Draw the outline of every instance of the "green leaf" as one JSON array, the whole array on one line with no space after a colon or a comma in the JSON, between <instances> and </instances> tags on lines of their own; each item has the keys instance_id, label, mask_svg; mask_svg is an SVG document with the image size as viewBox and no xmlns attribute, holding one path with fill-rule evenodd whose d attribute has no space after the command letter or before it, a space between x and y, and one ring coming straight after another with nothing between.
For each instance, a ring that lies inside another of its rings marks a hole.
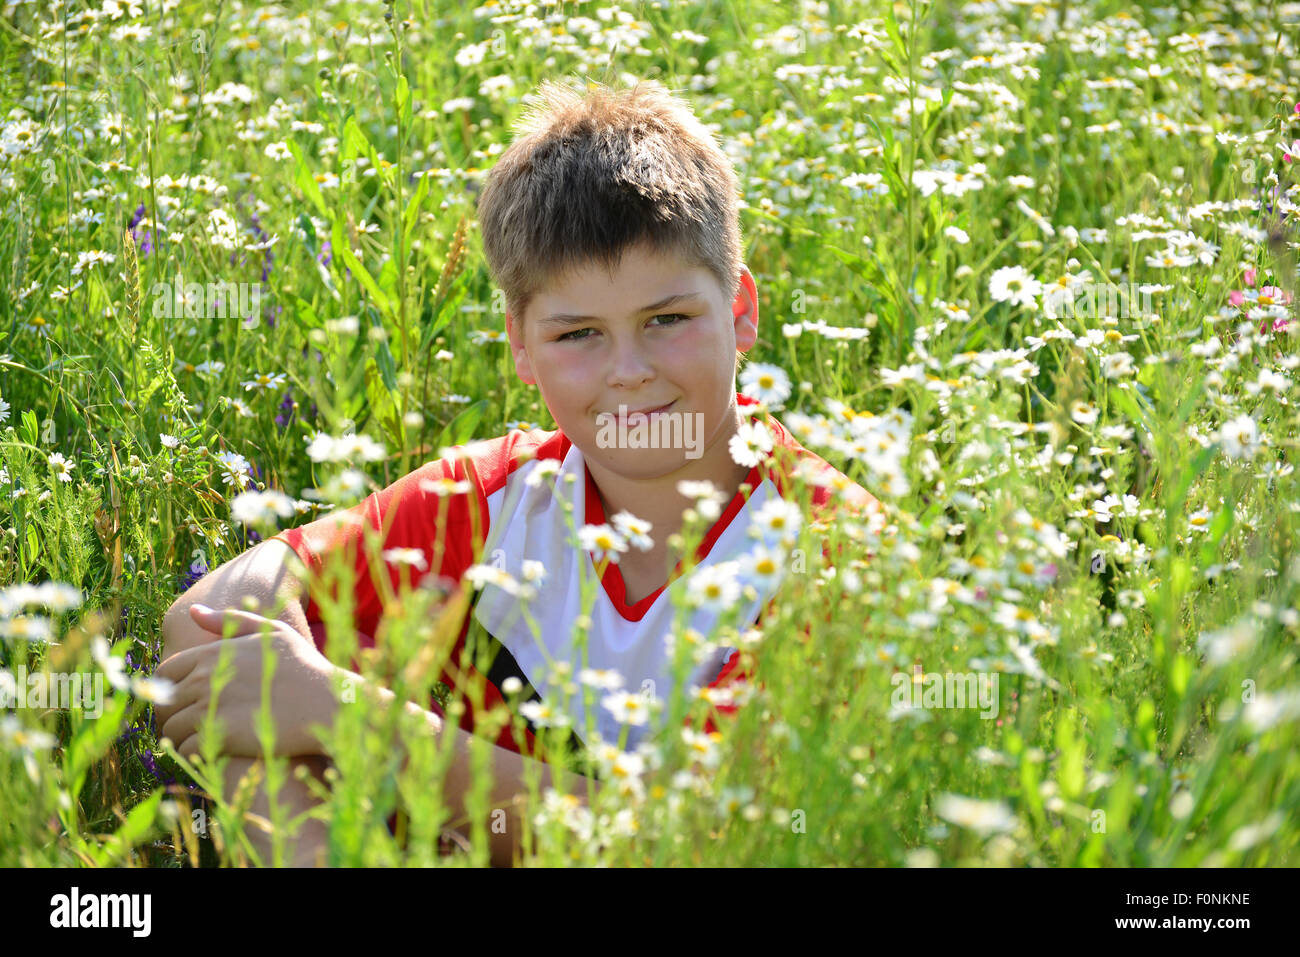
<instances>
[{"instance_id":1,"label":"green leaf","mask_svg":"<svg viewBox=\"0 0 1300 957\"><path fill-rule=\"evenodd\" d=\"M420 207L429 190L429 181L432 175L427 173L419 177L415 193L407 204L402 217L402 250L410 250L411 236L417 223Z\"/></svg>"},{"instance_id":2,"label":"green leaf","mask_svg":"<svg viewBox=\"0 0 1300 957\"><path fill-rule=\"evenodd\" d=\"M311 305L300 297L295 297L295 307L293 311L293 317L301 328L305 331L322 328L323 324Z\"/></svg>"},{"instance_id":3,"label":"green leaf","mask_svg":"<svg viewBox=\"0 0 1300 957\"><path fill-rule=\"evenodd\" d=\"M392 310L389 300L371 275L353 253L349 242L345 241L342 220L336 217L332 222L331 232L332 240L332 251L352 273L384 315L391 316Z\"/></svg>"},{"instance_id":4,"label":"green leaf","mask_svg":"<svg viewBox=\"0 0 1300 957\"><path fill-rule=\"evenodd\" d=\"M1223 539L1234 523L1236 501L1234 496L1228 495L1223 506L1214 518L1207 533L1207 537L1200 550L1200 558L1202 566L1209 566L1220 552Z\"/></svg>"},{"instance_id":5,"label":"green leaf","mask_svg":"<svg viewBox=\"0 0 1300 957\"><path fill-rule=\"evenodd\" d=\"M19 431L20 437L25 443L32 446L36 446L39 434L38 422L35 413L30 410L23 410L21 420L21 427Z\"/></svg>"},{"instance_id":6,"label":"green leaf","mask_svg":"<svg viewBox=\"0 0 1300 957\"><path fill-rule=\"evenodd\" d=\"M447 325L456 314L468 292L469 280L469 273L463 272L458 275L442 298L427 306L421 317L421 321L424 325L419 350L422 355L439 331Z\"/></svg>"},{"instance_id":7,"label":"green leaf","mask_svg":"<svg viewBox=\"0 0 1300 957\"><path fill-rule=\"evenodd\" d=\"M394 392L386 386L378 363L372 358L367 361L365 369L365 391L373 419L378 422L390 444L390 448L401 449L404 443L398 418Z\"/></svg>"},{"instance_id":8,"label":"green leaf","mask_svg":"<svg viewBox=\"0 0 1300 957\"><path fill-rule=\"evenodd\" d=\"M297 221L304 234L304 242L314 258L318 257L317 239L314 226L310 217L305 213L301 213Z\"/></svg>"},{"instance_id":9,"label":"green leaf","mask_svg":"<svg viewBox=\"0 0 1300 957\"><path fill-rule=\"evenodd\" d=\"M407 80L404 75L399 74L395 95L395 103L403 132L404 138L409 134L413 124L413 107Z\"/></svg>"},{"instance_id":10,"label":"green leaf","mask_svg":"<svg viewBox=\"0 0 1300 957\"><path fill-rule=\"evenodd\" d=\"M384 386L391 392L396 392L398 388L394 359L385 336L378 338L375 348L374 359L381 374ZM366 309L367 314L370 318L372 326L382 330L383 326L380 316L372 309Z\"/></svg>"},{"instance_id":11,"label":"green leaf","mask_svg":"<svg viewBox=\"0 0 1300 957\"><path fill-rule=\"evenodd\" d=\"M120 828L110 837L101 850L93 852L98 861L99 866L112 866L125 857L130 850L148 836L154 825L164 792L161 788L130 811Z\"/></svg>"},{"instance_id":12,"label":"green leaf","mask_svg":"<svg viewBox=\"0 0 1300 957\"><path fill-rule=\"evenodd\" d=\"M322 216L328 215L323 196L297 144L291 139L286 142L295 159L295 182L303 192L305 196L313 205Z\"/></svg>"},{"instance_id":13,"label":"green leaf","mask_svg":"<svg viewBox=\"0 0 1300 957\"><path fill-rule=\"evenodd\" d=\"M74 802L82 790L86 772L94 762L102 757L119 734L127 711L131 703L130 696L120 692L105 699L103 711L98 718L87 718L74 733L66 751L64 766L64 779Z\"/></svg>"},{"instance_id":14,"label":"green leaf","mask_svg":"<svg viewBox=\"0 0 1300 957\"><path fill-rule=\"evenodd\" d=\"M350 113L345 120L340 151L340 158L342 162L347 163L353 161L359 156L366 156L370 161L373 167L378 171L377 153L358 123L354 114Z\"/></svg>"},{"instance_id":15,"label":"green leaf","mask_svg":"<svg viewBox=\"0 0 1300 957\"><path fill-rule=\"evenodd\" d=\"M1171 516L1181 511L1192 486L1206 469L1215 456L1218 450L1217 445L1212 444L1200 450L1189 466L1181 472L1179 484L1174 490L1166 506L1167 515Z\"/></svg>"},{"instance_id":16,"label":"green leaf","mask_svg":"<svg viewBox=\"0 0 1300 957\"><path fill-rule=\"evenodd\" d=\"M466 408L453 419L441 432L435 444L435 449L439 449L462 444L472 437L488 405L488 401L484 399L474 403Z\"/></svg>"},{"instance_id":17,"label":"green leaf","mask_svg":"<svg viewBox=\"0 0 1300 957\"><path fill-rule=\"evenodd\" d=\"M898 23L894 12L892 3L885 3L885 29L893 45L894 52L900 61L906 62L908 58L906 47L902 39Z\"/></svg>"},{"instance_id":18,"label":"green leaf","mask_svg":"<svg viewBox=\"0 0 1300 957\"><path fill-rule=\"evenodd\" d=\"M1085 780L1084 762L1086 742L1075 734L1076 712L1067 709L1062 712L1055 729L1055 737L1058 750L1058 781L1062 796L1067 800L1072 800L1082 793Z\"/></svg>"}]
</instances>

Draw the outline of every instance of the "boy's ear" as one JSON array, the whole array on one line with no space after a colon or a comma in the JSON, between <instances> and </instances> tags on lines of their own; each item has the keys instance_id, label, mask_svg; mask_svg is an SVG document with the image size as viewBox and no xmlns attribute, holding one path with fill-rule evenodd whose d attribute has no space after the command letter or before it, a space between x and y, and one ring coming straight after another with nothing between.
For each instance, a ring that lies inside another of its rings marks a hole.
<instances>
[{"instance_id":1,"label":"boy's ear","mask_svg":"<svg viewBox=\"0 0 1300 957\"><path fill-rule=\"evenodd\" d=\"M757 331L759 315L758 297L755 281L748 267L742 264L739 287L732 308L737 350L743 352L753 347L757 340Z\"/></svg>"},{"instance_id":2,"label":"boy's ear","mask_svg":"<svg viewBox=\"0 0 1300 957\"><path fill-rule=\"evenodd\" d=\"M536 385L536 379L532 372L530 360L524 347L524 340L521 325L508 310L506 316L507 335L517 374L521 381L528 385Z\"/></svg>"}]
</instances>

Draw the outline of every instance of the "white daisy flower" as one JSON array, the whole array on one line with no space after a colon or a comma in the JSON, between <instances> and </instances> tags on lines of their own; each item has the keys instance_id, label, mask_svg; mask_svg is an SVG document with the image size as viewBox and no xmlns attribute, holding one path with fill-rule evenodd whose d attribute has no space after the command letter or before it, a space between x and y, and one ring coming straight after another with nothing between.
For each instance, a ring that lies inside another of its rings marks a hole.
<instances>
[{"instance_id":1,"label":"white daisy flower","mask_svg":"<svg viewBox=\"0 0 1300 957\"><path fill-rule=\"evenodd\" d=\"M593 559L597 565L607 559L614 563L618 563L618 554L628 551L628 544L625 538L607 523L598 525L583 525L578 534L580 545L584 550L593 553Z\"/></svg>"},{"instance_id":2,"label":"white daisy flower","mask_svg":"<svg viewBox=\"0 0 1300 957\"><path fill-rule=\"evenodd\" d=\"M757 399L772 408L780 408L791 393L791 384L787 372L775 365L760 363L755 363L745 367L740 374L741 393Z\"/></svg>"},{"instance_id":3,"label":"white daisy flower","mask_svg":"<svg viewBox=\"0 0 1300 957\"><path fill-rule=\"evenodd\" d=\"M990 279L989 286L990 296L996 301L1003 301L1022 306L1032 306L1041 289L1041 283L1021 266L1002 267L995 271Z\"/></svg>"},{"instance_id":4,"label":"white daisy flower","mask_svg":"<svg viewBox=\"0 0 1300 957\"><path fill-rule=\"evenodd\" d=\"M725 562L718 565L696 569L690 577L687 587L687 601L694 607L721 612L729 608L739 600L741 587L737 577L738 565L734 562Z\"/></svg>"},{"instance_id":5,"label":"white daisy flower","mask_svg":"<svg viewBox=\"0 0 1300 957\"><path fill-rule=\"evenodd\" d=\"M61 482L70 482L72 479L72 471L74 467L74 463L69 461L60 453L53 453L48 458L48 463L54 476Z\"/></svg>"},{"instance_id":6,"label":"white daisy flower","mask_svg":"<svg viewBox=\"0 0 1300 957\"><path fill-rule=\"evenodd\" d=\"M601 702L602 707L609 711L622 725L643 726L649 722L652 701L640 693L632 693L625 691L618 691L604 697Z\"/></svg>"},{"instance_id":7,"label":"white daisy flower","mask_svg":"<svg viewBox=\"0 0 1300 957\"><path fill-rule=\"evenodd\" d=\"M232 502L232 518L246 525L263 526L275 525L277 517L288 518L293 517L296 512L294 500L285 493L273 489L262 492L256 491L241 492Z\"/></svg>"},{"instance_id":8,"label":"white daisy flower","mask_svg":"<svg viewBox=\"0 0 1300 957\"><path fill-rule=\"evenodd\" d=\"M568 727L571 723L570 718L547 703L542 701L530 701L519 705L519 713L533 724L539 727Z\"/></svg>"},{"instance_id":9,"label":"white daisy flower","mask_svg":"<svg viewBox=\"0 0 1300 957\"><path fill-rule=\"evenodd\" d=\"M625 682L622 676L618 672L611 669L596 669L584 668L578 672L578 681L587 686L602 690L617 691L623 688Z\"/></svg>"},{"instance_id":10,"label":"white daisy flower","mask_svg":"<svg viewBox=\"0 0 1300 957\"><path fill-rule=\"evenodd\" d=\"M649 534L652 528L652 524L639 518L626 511L622 511L612 517L612 522L615 528L627 541L630 545L641 551L649 551L653 546L653 541Z\"/></svg>"},{"instance_id":11,"label":"white daisy flower","mask_svg":"<svg viewBox=\"0 0 1300 957\"><path fill-rule=\"evenodd\" d=\"M1254 419L1249 414L1244 414L1222 425L1218 435L1218 440L1227 456L1232 459L1253 459L1259 450L1259 436L1258 427Z\"/></svg>"},{"instance_id":12,"label":"white daisy flower","mask_svg":"<svg viewBox=\"0 0 1300 957\"><path fill-rule=\"evenodd\" d=\"M732 458L737 464L747 467L757 466L767 454L773 450L774 440L769 430L763 424L746 422L741 424L729 441L728 447Z\"/></svg>"}]
</instances>

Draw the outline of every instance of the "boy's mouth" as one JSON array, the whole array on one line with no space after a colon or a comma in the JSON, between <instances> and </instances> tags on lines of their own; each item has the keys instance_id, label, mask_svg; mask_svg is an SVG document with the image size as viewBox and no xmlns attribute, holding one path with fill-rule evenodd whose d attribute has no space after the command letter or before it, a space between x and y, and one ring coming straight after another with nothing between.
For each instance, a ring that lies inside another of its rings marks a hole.
<instances>
[{"instance_id":1,"label":"boy's mouth","mask_svg":"<svg viewBox=\"0 0 1300 957\"><path fill-rule=\"evenodd\" d=\"M635 416L640 415L648 418L667 412L670 407L674 405L676 400L674 400L663 405L652 407L644 407L640 409L628 409L620 404L618 412L614 413L604 413L614 415L619 419L625 421Z\"/></svg>"}]
</instances>

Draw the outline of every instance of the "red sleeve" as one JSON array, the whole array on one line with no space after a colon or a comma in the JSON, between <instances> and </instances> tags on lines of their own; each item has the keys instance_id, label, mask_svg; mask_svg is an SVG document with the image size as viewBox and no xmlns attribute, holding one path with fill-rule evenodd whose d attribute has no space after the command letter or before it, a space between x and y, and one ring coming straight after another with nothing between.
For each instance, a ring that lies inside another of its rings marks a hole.
<instances>
[{"instance_id":1,"label":"red sleeve","mask_svg":"<svg viewBox=\"0 0 1300 957\"><path fill-rule=\"evenodd\" d=\"M326 640L320 604L327 595L338 601L338 582L327 579L329 566L340 559L355 577L353 621L360 647L373 647L387 602L402 590L439 577L449 589L460 582L465 572L480 556L490 520L486 501L518 466L536 455L541 435L514 431L503 437L459 448L455 456L429 462L352 507L332 512L314 521L273 536L290 546L310 571L306 614L316 646L324 653ZM469 621L466 615L440 680L468 695L478 673L471 667L458 667ZM502 700L498 688L484 681L482 710L487 711ZM468 698L460 726L472 732L477 708ZM519 751L508 725L497 738L500 746ZM382 556L391 549L408 549L416 564ZM553 438L545 454L554 454L565 446ZM374 545L366 545L369 536L376 536ZM442 714L433 700L429 708Z\"/></svg>"},{"instance_id":2,"label":"red sleeve","mask_svg":"<svg viewBox=\"0 0 1300 957\"><path fill-rule=\"evenodd\" d=\"M475 551L485 538L488 516L482 476L463 459L440 459L420 467L350 508L331 512L309 523L273 536L290 546L310 571L306 612L309 623L321 622L320 600L328 594L338 600L337 582L327 583L328 568L338 555L355 576L354 617L357 631L374 637L386 601L405 587L417 586L427 575L441 576L455 583L474 560ZM410 549L416 564L381 557L385 550ZM449 492L449 483L461 483L458 491ZM376 536L373 544L366 543L367 536Z\"/></svg>"}]
</instances>

